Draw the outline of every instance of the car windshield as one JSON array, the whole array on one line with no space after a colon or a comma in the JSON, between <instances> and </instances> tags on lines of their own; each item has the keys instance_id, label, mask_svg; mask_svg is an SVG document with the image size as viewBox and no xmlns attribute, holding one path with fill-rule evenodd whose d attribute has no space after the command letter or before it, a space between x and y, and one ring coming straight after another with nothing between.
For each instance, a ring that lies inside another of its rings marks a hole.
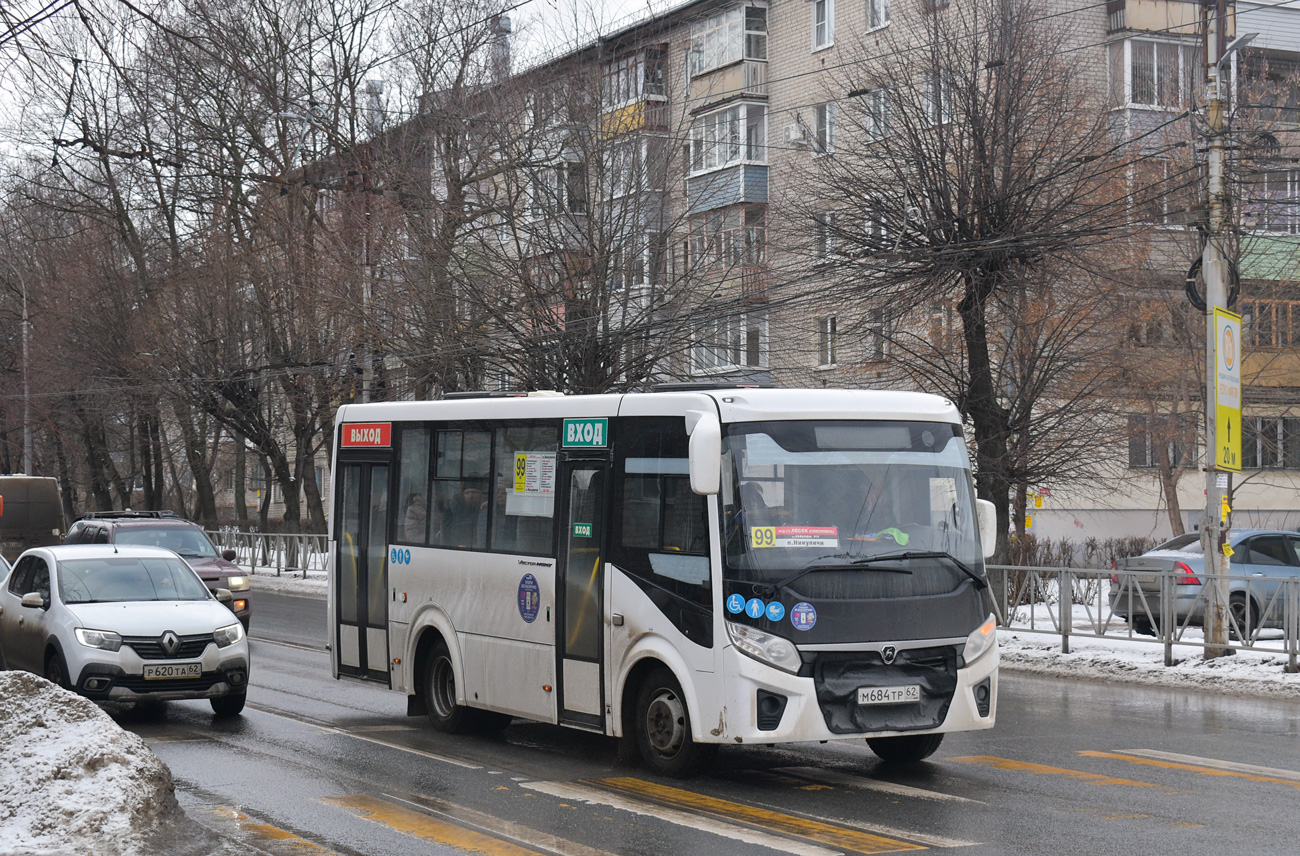
<instances>
[{"instance_id":1,"label":"car windshield","mask_svg":"<svg viewBox=\"0 0 1300 856\"><path fill-rule=\"evenodd\" d=\"M946 555L979 573L983 568L967 455L960 427L945 423L878 421L791 421L731 425L724 442L723 516L726 542L724 557L730 579L767 583L780 581L810 565L852 567L865 574L886 572L890 563L859 561L884 554L921 553L932 563Z\"/></svg>"},{"instance_id":2,"label":"car windshield","mask_svg":"<svg viewBox=\"0 0 1300 856\"><path fill-rule=\"evenodd\" d=\"M167 601L194 601L211 599L208 590L189 566L179 559L164 556L146 558L120 557L68 560L59 563L59 592L63 602L68 604L114 602Z\"/></svg>"},{"instance_id":3,"label":"car windshield","mask_svg":"<svg viewBox=\"0 0 1300 856\"><path fill-rule=\"evenodd\" d=\"M200 529L181 526L164 526L154 527L133 526L118 528L114 542L121 545L148 546L159 547L173 551L182 556L192 558L217 558L218 554L206 535Z\"/></svg>"}]
</instances>

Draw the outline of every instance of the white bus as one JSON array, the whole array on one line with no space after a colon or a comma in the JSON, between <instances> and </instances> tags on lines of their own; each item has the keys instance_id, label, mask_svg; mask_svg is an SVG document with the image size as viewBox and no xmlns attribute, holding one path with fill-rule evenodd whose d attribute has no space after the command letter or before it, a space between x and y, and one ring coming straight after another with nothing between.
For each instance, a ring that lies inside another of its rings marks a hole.
<instances>
[{"instance_id":1,"label":"white bus","mask_svg":"<svg viewBox=\"0 0 1300 856\"><path fill-rule=\"evenodd\" d=\"M720 389L578 396L551 393L341 406L337 414L331 512L330 647L334 675L376 682L408 695L408 714L426 714L440 732L501 728L516 716L634 740L648 767L661 774L686 777L708 763L719 745L864 738L882 759L908 763L932 754L945 732L991 728L996 714L998 651L983 562L993 538L993 506L975 498L959 412L946 400L926 394L875 391Z\"/></svg>"}]
</instances>

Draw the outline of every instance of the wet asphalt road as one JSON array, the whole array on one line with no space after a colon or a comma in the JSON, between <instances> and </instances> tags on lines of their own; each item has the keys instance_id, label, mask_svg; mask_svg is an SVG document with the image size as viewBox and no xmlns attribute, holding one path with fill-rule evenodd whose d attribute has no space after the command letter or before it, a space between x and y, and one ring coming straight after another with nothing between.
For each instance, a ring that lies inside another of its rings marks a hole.
<instances>
[{"instance_id":1,"label":"wet asphalt road","mask_svg":"<svg viewBox=\"0 0 1300 856\"><path fill-rule=\"evenodd\" d=\"M907 772L886 768L861 743L724 748L710 773L687 782L658 779L620 756L614 740L567 729L517 722L497 738L444 736L405 714L405 697L384 690L329 678L322 600L261 594L253 623L253 682L243 718L215 722L206 702L174 702L159 712L118 712L120 724L140 734L173 771L181 804L191 819L225 838L220 853L306 854L549 853L565 856L795 853L804 856L934 850L976 854L1300 854L1300 718L1294 701L1250 700L1157 688L1003 673L997 729L949 736L932 761Z\"/></svg>"}]
</instances>

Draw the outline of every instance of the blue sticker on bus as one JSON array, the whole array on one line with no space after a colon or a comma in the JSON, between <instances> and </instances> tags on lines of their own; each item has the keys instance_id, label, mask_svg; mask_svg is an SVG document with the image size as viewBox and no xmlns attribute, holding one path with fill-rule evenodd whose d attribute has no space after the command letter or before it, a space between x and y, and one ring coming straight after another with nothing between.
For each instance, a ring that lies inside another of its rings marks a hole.
<instances>
[{"instance_id":1,"label":"blue sticker on bus","mask_svg":"<svg viewBox=\"0 0 1300 856\"><path fill-rule=\"evenodd\" d=\"M761 599L753 598L746 603L746 614L751 618L757 619L764 615L766 609L766 605Z\"/></svg>"},{"instance_id":2,"label":"blue sticker on bus","mask_svg":"<svg viewBox=\"0 0 1300 856\"><path fill-rule=\"evenodd\" d=\"M518 586L518 609L521 616L526 623L532 623L537 617L540 604L540 591L538 583L535 577L530 573L523 576Z\"/></svg>"},{"instance_id":3,"label":"blue sticker on bus","mask_svg":"<svg viewBox=\"0 0 1300 856\"><path fill-rule=\"evenodd\" d=\"M769 620L774 622L778 622L785 616L785 609L784 605L777 601L773 601L767 605L766 615Z\"/></svg>"},{"instance_id":4,"label":"blue sticker on bus","mask_svg":"<svg viewBox=\"0 0 1300 856\"><path fill-rule=\"evenodd\" d=\"M726 605L729 612L733 614L739 614L745 610L745 600L740 594L733 594L726 600Z\"/></svg>"},{"instance_id":5,"label":"blue sticker on bus","mask_svg":"<svg viewBox=\"0 0 1300 856\"><path fill-rule=\"evenodd\" d=\"M800 602L791 608L790 613L790 619L796 630L804 631L808 631L816 624L817 618L816 612L813 606L806 602Z\"/></svg>"}]
</instances>

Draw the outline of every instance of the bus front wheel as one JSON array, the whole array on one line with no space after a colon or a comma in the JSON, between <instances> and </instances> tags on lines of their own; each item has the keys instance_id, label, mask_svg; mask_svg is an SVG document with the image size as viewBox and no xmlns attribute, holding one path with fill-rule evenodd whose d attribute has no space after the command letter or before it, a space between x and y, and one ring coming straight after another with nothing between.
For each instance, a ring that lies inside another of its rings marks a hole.
<instances>
[{"instance_id":1,"label":"bus front wheel","mask_svg":"<svg viewBox=\"0 0 1300 856\"><path fill-rule=\"evenodd\" d=\"M694 743L691 736L691 725L685 700L677 681L669 670L661 667L650 673L639 688L636 704L636 741L642 759L653 772L675 778L685 778L693 775L711 762L716 754L716 745Z\"/></svg>"},{"instance_id":2,"label":"bus front wheel","mask_svg":"<svg viewBox=\"0 0 1300 856\"><path fill-rule=\"evenodd\" d=\"M908 735L893 737L867 738L866 742L874 753L885 762L893 764L909 764L918 762L932 755L939 747L943 739L943 733L920 735Z\"/></svg>"},{"instance_id":3,"label":"bus front wheel","mask_svg":"<svg viewBox=\"0 0 1300 856\"><path fill-rule=\"evenodd\" d=\"M441 732L454 734L464 731L468 723L468 709L456 703L456 688L454 668L446 642L439 640L431 651L425 667L422 689L428 717L434 729Z\"/></svg>"}]
</instances>

